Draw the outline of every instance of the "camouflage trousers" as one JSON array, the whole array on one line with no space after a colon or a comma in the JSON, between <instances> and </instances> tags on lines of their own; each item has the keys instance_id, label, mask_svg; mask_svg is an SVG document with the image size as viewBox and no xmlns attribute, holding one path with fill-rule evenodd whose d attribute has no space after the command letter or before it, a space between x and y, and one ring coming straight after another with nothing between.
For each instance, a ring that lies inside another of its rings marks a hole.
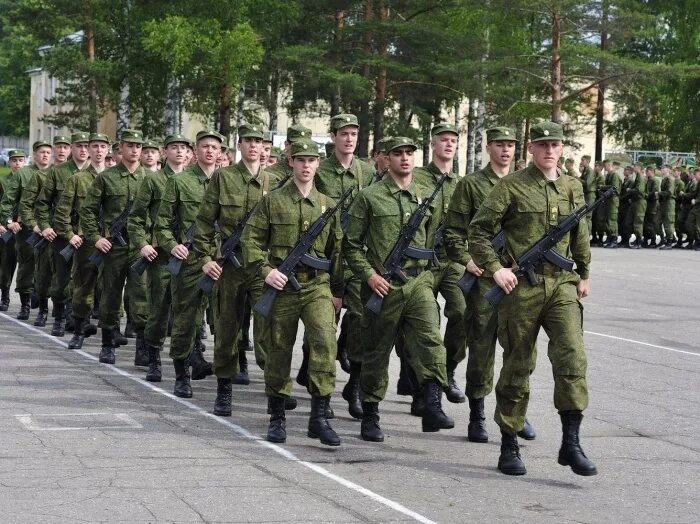
<instances>
[{"instance_id":1,"label":"camouflage trousers","mask_svg":"<svg viewBox=\"0 0 700 524\"><path fill-rule=\"evenodd\" d=\"M46 299L49 295L49 290L53 273L53 265L52 260L53 250L53 246L49 244L39 251L35 251L34 284L34 288L36 293L40 299Z\"/></svg>"},{"instance_id":2,"label":"camouflage trousers","mask_svg":"<svg viewBox=\"0 0 700 524\"><path fill-rule=\"evenodd\" d=\"M435 380L443 388L447 386L446 367L446 351L440 336L440 320L438 306L433 293L433 274L429 271L425 271L403 284L393 283L388 295L384 298L381 312L378 316L366 309L362 319L363 355L360 380L361 398L368 402L380 402L385 397L388 384L388 369L391 352L398 334L402 333L404 337L404 350L420 384L428 380ZM372 291L364 284L362 290L363 304L369 299Z\"/></svg>"},{"instance_id":3,"label":"camouflage trousers","mask_svg":"<svg viewBox=\"0 0 700 524\"><path fill-rule=\"evenodd\" d=\"M159 250L158 256L146 268L146 295L149 312L144 331L145 342L161 349L166 339L171 307L171 291L170 284L172 275L165 270L169 257Z\"/></svg>"},{"instance_id":4,"label":"camouflage trousers","mask_svg":"<svg viewBox=\"0 0 700 524\"><path fill-rule=\"evenodd\" d=\"M605 231L609 237L618 237L618 216L619 196L613 196L607 203L605 207L606 215L606 220Z\"/></svg>"},{"instance_id":5,"label":"camouflage trousers","mask_svg":"<svg viewBox=\"0 0 700 524\"><path fill-rule=\"evenodd\" d=\"M700 239L700 205L694 205L689 211L685 223L685 231L688 236L688 240L696 240Z\"/></svg>"},{"instance_id":6,"label":"camouflage trousers","mask_svg":"<svg viewBox=\"0 0 700 524\"><path fill-rule=\"evenodd\" d=\"M309 349L308 377L309 381L308 391L313 395L330 396L335 389L336 351L336 317L331 294L328 274L321 274L306 282L299 280L303 288L299 292L285 290L279 293L267 320L267 328L269 332L269 343L264 371L266 392L268 396L286 397L292 394L292 381L290 377L292 356L299 320L304 324L304 340Z\"/></svg>"},{"instance_id":7,"label":"camouflage trousers","mask_svg":"<svg viewBox=\"0 0 700 524\"><path fill-rule=\"evenodd\" d=\"M16 257L15 240L13 236L6 245L0 240L0 289L9 289L10 286L14 277L17 262Z\"/></svg>"},{"instance_id":8,"label":"camouflage trousers","mask_svg":"<svg viewBox=\"0 0 700 524\"><path fill-rule=\"evenodd\" d=\"M184 261L178 275L172 276L170 282L173 323L171 331L170 348L169 356L174 360L183 360L190 356L194 346L196 334L201 325L206 304L203 294L196 285L202 274L200 262L191 257Z\"/></svg>"},{"instance_id":9,"label":"camouflage trousers","mask_svg":"<svg viewBox=\"0 0 700 524\"><path fill-rule=\"evenodd\" d=\"M32 233L24 226L15 236L15 243L17 266L15 288L16 292L20 294L31 294L34 290L35 257L33 247L29 245L26 241Z\"/></svg>"},{"instance_id":10,"label":"camouflage trousers","mask_svg":"<svg viewBox=\"0 0 700 524\"><path fill-rule=\"evenodd\" d=\"M660 207L659 211L660 217L660 221L664 234L669 241L673 239L675 235L675 222L676 214L675 209L676 205L675 201L672 197L670 200L660 203Z\"/></svg>"},{"instance_id":11,"label":"camouflage trousers","mask_svg":"<svg viewBox=\"0 0 700 524\"><path fill-rule=\"evenodd\" d=\"M346 284L343 299L343 305L346 309L345 318L347 333L346 352L350 361L358 363L362 362L363 351L361 326L363 305L360 294L361 284L360 280L353 275L351 276L346 275Z\"/></svg>"},{"instance_id":12,"label":"camouflage trousers","mask_svg":"<svg viewBox=\"0 0 700 524\"><path fill-rule=\"evenodd\" d=\"M636 239L640 241L643 237L644 231L644 217L646 212L647 202L643 198L638 200L633 200L630 204L625 219L626 229L632 234L634 234Z\"/></svg>"},{"instance_id":13,"label":"camouflage trousers","mask_svg":"<svg viewBox=\"0 0 700 524\"><path fill-rule=\"evenodd\" d=\"M51 245L53 269L53 274L49 293L54 302L62 302L67 300L71 297L72 275L72 261L66 262L64 258L60 255L60 251L68 245L68 241L61 239L56 239Z\"/></svg>"},{"instance_id":14,"label":"camouflage trousers","mask_svg":"<svg viewBox=\"0 0 700 524\"><path fill-rule=\"evenodd\" d=\"M596 195L595 191L586 192L584 196L586 204L591 205L596 199ZM593 226L593 213L588 213L586 216L586 220L588 227L589 231L592 235L594 231Z\"/></svg>"},{"instance_id":15,"label":"camouflage trousers","mask_svg":"<svg viewBox=\"0 0 700 524\"><path fill-rule=\"evenodd\" d=\"M84 244L74 253L72 260L73 265L72 270L73 291L72 298L72 309L74 317L85 319L90 318L95 302L95 290L98 280L98 268L89 262L89 258L95 249Z\"/></svg>"},{"instance_id":16,"label":"camouflage trousers","mask_svg":"<svg viewBox=\"0 0 700 524\"><path fill-rule=\"evenodd\" d=\"M446 351L446 361L455 365L466 358L466 336L464 319L466 307L466 302L462 291L457 285L457 281L464 275L465 267L455 262L443 262L436 268L432 269L434 283L433 287L435 298L439 292L445 300L445 307L444 314L447 320L443 341ZM443 260L447 260L446 253Z\"/></svg>"},{"instance_id":17,"label":"camouflage trousers","mask_svg":"<svg viewBox=\"0 0 700 524\"><path fill-rule=\"evenodd\" d=\"M583 340L583 307L576 294L576 277L568 272L550 276L540 276L540 283L534 286L522 281L510 295L506 296L500 305L498 313L498 339L504 350L503 365L496 388L497 405L494 419L503 431L515 433L523 428L529 399L529 377L534 368L537 337L541 327L549 335L548 356L552 366L554 381L554 405L558 411L583 410L589 405L586 378L587 363Z\"/></svg>"},{"instance_id":18,"label":"camouflage trousers","mask_svg":"<svg viewBox=\"0 0 700 524\"><path fill-rule=\"evenodd\" d=\"M145 275L140 275L130 268L140 255L140 252L118 245L113 245L112 249L105 255L101 270L102 290L100 305L100 319L102 328L118 328L120 320L120 311L123 292L125 303L128 299L131 320L135 330L139 331L144 329L148 313L145 286Z\"/></svg>"},{"instance_id":19,"label":"camouflage trousers","mask_svg":"<svg viewBox=\"0 0 700 524\"><path fill-rule=\"evenodd\" d=\"M646 212L644 216L644 236L655 239L656 235L660 233L659 220L660 219L658 202L654 201L655 202L648 202Z\"/></svg>"}]
</instances>

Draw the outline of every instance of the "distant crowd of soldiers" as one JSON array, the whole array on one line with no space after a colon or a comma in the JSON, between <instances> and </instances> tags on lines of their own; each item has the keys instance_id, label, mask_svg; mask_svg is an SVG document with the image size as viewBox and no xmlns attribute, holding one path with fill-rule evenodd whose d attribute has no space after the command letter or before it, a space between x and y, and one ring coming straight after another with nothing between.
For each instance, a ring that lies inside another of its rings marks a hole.
<instances>
[{"instance_id":1,"label":"distant crowd of soldiers","mask_svg":"<svg viewBox=\"0 0 700 524\"><path fill-rule=\"evenodd\" d=\"M525 418L537 333L547 324L555 382L555 404L562 418L563 438L558 461L584 476L597 473L581 449L578 432L587 398L579 300L588 294L589 242L607 247L657 245L698 246L698 170L684 183L682 171L663 166L660 184L651 168L643 180L642 165L624 167L624 182L611 161L589 166L591 157L584 157L578 173L569 159L561 170L562 128L552 122L534 126L528 148L534 162L513 174L515 133L505 126L486 131L488 165L462 178L452 171L460 130L448 124L437 124L431 132L432 159L428 167L414 168L415 142L403 136L379 140L369 162L355 156L359 124L355 114L340 114L330 119L330 146L323 161L309 129L297 124L288 128L283 151L272 147L272 135L260 125L244 124L238 128L238 163L218 131L202 130L194 141L175 133L159 143L144 138L138 130L126 129L116 144L106 135L79 132L32 144L32 164L24 167L24 151L10 151L10 175L3 180L0 207L0 310L8 311L12 278L21 303L17 319L29 320L31 308L37 308L36 327L49 323L49 297L53 303L52 336L73 332L68 348L81 348L85 339L101 330L100 363L115 364L117 349L135 338L134 365L146 367L146 381L162 381L161 353L168 337L175 378L174 395L185 398L193 397L192 381L216 374L217 392L213 410L219 417L232 415L233 384L249 384L247 352L254 350L256 364L263 369L270 421L266 439L279 443L287 441L285 412L298 406L292 393L291 362L299 322L304 323L303 358L296 380L312 396L308 436L334 447L341 441L329 422L335 416L329 402L335 390L336 359L349 377L341 393L351 417L361 420L360 436L366 441L383 442L378 405L386 396L390 355L394 349L402 362L397 394L412 396L410 414L421 417L423 432L454 428L454 421L442 409L443 394L451 403L469 402L468 441L488 442L483 399L493 390L496 339L504 348L504 369L498 382L496 419L501 429L500 471L511 475L525 474L516 438L535 439L535 430ZM544 261L535 271L541 280L553 279L557 306L516 307L519 294L544 292L531 283L518 285L512 269L524 248L584 203L591 204L610 187L615 195L556 247L577 264L573 274ZM484 293L499 288L509 296L499 310L484 299ZM466 392L457 387L455 368L467 359ZM214 335L213 365L203 355L208 331ZM445 334L441 335L437 294L444 296ZM507 239L500 248L490 238L501 230ZM462 283L467 276L477 281L467 289Z\"/></svg>"}]
</instances>

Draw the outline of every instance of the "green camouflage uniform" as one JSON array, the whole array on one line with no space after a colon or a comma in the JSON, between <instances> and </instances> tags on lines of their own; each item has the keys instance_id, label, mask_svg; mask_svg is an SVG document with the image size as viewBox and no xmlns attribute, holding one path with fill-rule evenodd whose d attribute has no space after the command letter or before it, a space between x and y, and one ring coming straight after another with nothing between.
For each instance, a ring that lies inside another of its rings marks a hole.
<instances>
[{"instance_id":1,"label":"green camouflage uniform","mask_svg":"<svg viewBox=\"0 0 700 524\"><path fill-rule=\"evenodd\" d=\"M498 312L498 339L504 350L502 370L496 388L497 406L495 419L503 431L514 434L523 429L529 396L529 381L539 329L543 326L549 338L548 355L553 368L554 382L554 404L559 411L582 410L587 407L586 362L582 332L583 307L577 296L576 286L580 280L589 278L590 251L585 221L557 243L556 250L565 256L571 256L576 263L576 273L564 272L549 263L544 263L539 270L539 284L531 285L526 281L520 281L517 286L500 304ZM490 276L503 267L491 244L492 237L502 229L506 235L506 253L515 260L553 227L584 203L581 185L570 177L559 176L556 181L548 181L538 168L533 165L502 179L485 200L469 226L469 250L477 266L485 269L485 276Z\"/></svg>"},{"instance_id":2,"label":"green camouflage uniform","mask_svg":"<svg viewBox=\"0 0 700 524\"><path fill-rule=\"evenodd\" d=\"M81 227L84 233L88 249L95 249L94 245L101 237L106 236L109 228L124 210L131 207L141 181L145 174L145 170L141 165L131 174L124 164L119 164L97 175L89 189L86 197L79 211ZM103 329L116 329L119 325L119 316L123 289L129 300L130 315L136 332L143 331L148 313L146 299L144 275L139 275L129 267L141 255L132 250L129 245L122 246L114 239L110 252L105 255L101 273L102 287L100 310L101 325ZM101 215L103 227L98 223Z\"/></svg>"},{"instance_id":3,"label":"green camouflage uniform","mask_svg":"<svg viewBox=\"0 0 700 524\"><path fill-rule=\"evenodd\" d=\"M241 160L235 165L220 169L214 173L205 193L197 216L194 240L194 250L201 266L216 258L216 224L220 230L223 244L246 214L257 205L261 198L280 182L265 169L253 176ZM230 262L226 262L221 276L215 285L212 300L216 335L214 346L214 372L218 378L232 378L239 370L238 348L237 343L244 320L246 297L252 304L260 297L263 285L257 276L257 269L235 268ZM264 320L255 313L254 318L254 344L256 360L261 369L265 367ZM235 256L242 262L240 243Z\"/></svg>"},{"instance_id":4,"label":"green camouflage uniform","mask_svg":"<svg viewBox=\"0 0 700 524\"><path fill-rule=\"evenodd\" d=\"M686 185L680 177L675 177L675 185L674 198L676 202L676 217L675 222L678 239L682 240L685 229L685 221L687 217L687 207L685 203L686 189Z\"/></svg>"},{"instance_id":5,"label":"green camouflage uniform","mask_svg":"<svg viewBox=\"0 0 700 524\"><path fill-rule=\"evenodd\" d=\"M643 229L644 237L650 239L654 243L656 242L656 238L658 227L659 194L660 186L659 181L653 176L647 178L645 183L647 204L646 211L644 217Z\"/></svg>"},{"instance_id":6,"label":"green camouflage uniform","mask_svg":"<svg viewBox=\"0 0 700 524\"><path fill-rule=\"evenodd\" d=\"M693 180L693 182L689 183L686 191L689 210L685 224L685 229L690 241L700 241L700 184L697 180Z\"/></svg>"},{"instance_id":7,"label":"green camouflage uniform","mask_svg":"<svg viewBox=\"0 0 700 524\"><path fill-rule=\"evenodd\" d=\"M446 367L446 350L441 340L439 311L433 292L433 273L427 270L428 261L409 258L402 267L409 278L406 284L392 279L390 292L383 300L382 310L378 316L366 310L362 318L363 352L360 380L361 399L367 402L380 402L385 396L388 384L388 368L391 351L398 333L402 332L409 360L420 384L433 379L443 388L447 386ZM366 282L375 272L382 273L383 262L397 240L401 229L419 205L419 199L429 196L413 181L406 190L401 190L394 180L389 176L358 193L350 209L350 220L343 244L343 252L348 265L362 284L361 295L364 304L372 293ZM431 249L433 239L429 237L430 212L424 218L412 242L415 247Z\"/></svg>"},{"instance_id":8,"label":"green camouflage uniform","mask_svg":"<svg viewBox=\"0 0 700 524\"><path fill-rule=\"evenodd\" d=\"M592 223L593 229L591 230L592 238L594 239L599 238L601 241L607 226L607 211L606 206L602 205L595 209L592 215ZM596 189L596 198L600 192L599 190L603 189L605 182L605 175L604 171L596 173L594 169L595 177L595 182L594 186Z\"/></svg>"},{"instance_id":9,"label":"green camouflage uniform","mask_svg":"<svg viewBox=\"0 0 700 524\"><path fill-rule=\"evenodd\" d=\"M594 170L590 165L581 173L580 181L582 184L586 203L590 205L596 200L596 192L598 188L598 180ZM592 214L586 214L586 219L589 231L592 231Z\"/></svg>"},{"instance_id":10,"label":"green camouflage uniform","mask_svg":"<svg viewBox=\"0 0 700 524\"><path fill-rule=\"evenodd\" d=\"M23 191L19 204L19 214L25 227L31 232L37 224L37 220L35 217L34 207L43 188L47 175L47 170L43 171L33 165L26 168L34 171L33 175L29 180ZM40 250L34 252L34 290L40 300L45 299L48 297L53 271L52 250L48 245Z\"/></svg>"},{"instance_id":11,"label":"green camouflage uniform","mask_svg":"<svg viewBox=\"0 0 700 524\"><path fill-rule=\"evenodd\" d=\"M659 218L665 237L669 243L675 237L675 216L676 218L675 207L676 203L675 196L675 180L672 174L663 177L660 185L659 200Z\"/></svg>"},{"instance_id":12,"label":"green camouflage uniform","mask_svg":"<svg viewBox=\"0 0 700 524\"><path fill-rule=\"evenodd\" d=\"M599 185L598 190L601 194L611 188L615 189L612 197L600 207L604 217L605 223L604 232L607 234L608 240L612 240L617 241L618 231L618 214L619 198L621 191L622 182L615 170L605 173L603 185Z\"/></svg>"},{"instance_id":13,"label":"green camouflage uniform","mask_svg":"<svg viewBox=\"0 0 700 524\"><path fill-rule=\"evenodd\" d=\"M0 289L8 291L14 277L15 269L17 264L16 259L15 241L13 236L6 245L0 240ZM17 173L11 172L7 177L0 177L0 204L4 196L6 184L15 177ZM3 221L6 217L3 213L0 217ZM2 225L7 225L5 220Z\"/></svg>"},{"instance_id":14,"label":"green camouflage uniform","mask_svg":"<svg viewBox=\"0 0 700 524\"><path fill-rule=\"evenodd\" d=\"M634 172L628 176L624 178L622 182L618 212L618 229L622 239L621 241L623 245L627 245L632 232L627 226L626 221L627 214L629 210L631 201L631 196L630 191L633 186L634 176Z\"/></svg>"},{"instance_id":15,"label":"green camouflage uniform","mask_svg":"<svg viewBox=\"0 0 700 524\"><path fill-rule=\"evenodd\" d=\"M169 254L176 245L185 243L185 233L194 222L203 199L209 179L197 163L177 175L171 177L166 181L156 219L154 228L157 244L165 252ZM190 356L194 346L196 333L201 324L204 309L203 294L197 287L197 282L202 275L201 262L191 251L188 257L184 260L179 275L171 277L171 293L173 317L170 345L170 357L174 360L183 360Z\"/></svg>"},{"instance_id":16,"label":"green camouflage uniform","mask_svg":"<svg viewBox=\"0 0 700 524\"><path fill-rule=\"evenodd\" d=\"M642 173L633 173L630 177L630 186L627 192L627 196L629 200L629 206L625 220L626 228L629 232L634 234L637 242L641 242L643 235L643 228L644 220L647 204L646 186L645 179Z\"/></svg>"},{"instance_id":17,"label":"green camouflage uniform","mask_svg":"<svg viewBox=\"0 0 700 524\"><path fill-rule=\"evenodd\" d=\"M269 344L264 371L267 396L288 397L292 391L290 373L292 356L299 320L303 322L305 330L305 340L309 348L308 388L311 394L327 398L335 389L336 325L332 296L342 297L344 284L340 250L342 235L339 211L332 217L309 251L311 255L331 261L331 274L317 270L299 271L296 276L303 289L295 292L288 283L278 295L267 320ZM244 231L242 241L245 270L257 270L258 278L265 279L272 269L278 267L297 243L302 233L327 209L335 204L332 199L313 188L307 197L302 196L296 184L292 180L281 188L265 195L251 217ZM265 251L269 245L269 254Z\"/></svg>"}]
</instances>

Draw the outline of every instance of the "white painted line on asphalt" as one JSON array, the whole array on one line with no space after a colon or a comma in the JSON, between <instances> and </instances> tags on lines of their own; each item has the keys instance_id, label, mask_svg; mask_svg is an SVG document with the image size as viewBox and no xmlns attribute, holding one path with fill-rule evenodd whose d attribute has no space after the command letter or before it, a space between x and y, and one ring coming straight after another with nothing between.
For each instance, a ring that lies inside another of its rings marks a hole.
<instances>
[{"instance_id":1,"label":"white painted line on asphalt","mask_svg":"<svg viewBox=\"0 0 700 524\"><path fill-rule=\"evenodd\" d=\"M142 425L125 413L72 413L70 414L22 414L14 415L20 423L24 425L27 430L34 431L65 431L88 430L123 429L125 428L136 429L142 428ZM104 424L92 424L88 422L78 426L46 426L42 425L42 419L48 418L52 422L57 422L57 419L71 417L92 417L112 419L123 422L123 424L116 425Z\"/></svg>"},{"instance_id":2,"label":"white painted line on asphalt","mask_svg":"<svg viewBox=\"0 0 700 524\"><path fill-rule=\"evenodd\" d=\"M299 464L341 485L366 496L371 499L416 521L426 524L435 524L435 522L422 515L407 508L401 504L378 494L358 484L339 476L316 464L301 460L294 454L288 450L278 445L267 441L258 436L253 434L243 427L217 416L190 402L164 390L147 381L117 367L107 364L100 364L114 373L131 380L184 406L197 413L229 428L239 435L273 451L288 460ZM3 313L0 316L33 332L51 340L65 348L69 345L60 339ZM91 361L99 362L98 357L78 349L73 349L72 351Z\"/></svg>"},{"instance_id":3,"label":"white painted line on asphalt","mask_svg":"<svg viewBox=\"0 0 700 524\"><path fill-rule=\"evenodd\" d=\"M584 333L617 340L623 341L655 348L662 349L674 352L696 356L700 357L700 353L682 350L665 346L658 345L640 341L632 339L605 334L596 332L588 331L584 331Z\"/></svg>"}]
</instances>

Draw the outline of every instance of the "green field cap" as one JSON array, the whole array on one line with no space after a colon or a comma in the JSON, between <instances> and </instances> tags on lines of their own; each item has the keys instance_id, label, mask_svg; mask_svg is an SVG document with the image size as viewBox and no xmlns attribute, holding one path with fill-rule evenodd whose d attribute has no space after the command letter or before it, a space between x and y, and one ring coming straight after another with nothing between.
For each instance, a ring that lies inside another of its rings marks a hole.
<instances>
[{"instance_id":1,"label":"green field cap","mask_svg":"<svg viewBox=\"0 0 700 524\"><path fill-rule=\"evenodd\" d=\"M9 159L17 157L26 157L26 155L24 151L20 149L13 149L8 152L8 157Z\"/></svg>"},{"instance_id":2,"label":"green field cap","mask_svg":"<svg viewBox=\"0 0 700 524\"><path fill-rule=\"evenodd\" d=\"M564 140L563 125L549 121L545 121L532 126L530 132L530 141L535 142L547 140Z\"/></svg>"},{"instance_id":3,"label":"green field cap","mask_svg":"<svg viewBox=\"0 0 700 524\"><path fill-rule=\"evenodd\" d=\"M486 130L487 144L494 141L517 141L514 129L507 127L502 126L498 126Z\"/></svg>"},{"instance_id":4,"label":"green field cap","mask_svg":"<svg viewBox=\"0 0 700 524\"><path fill-rule=\"evenodd\" d=\"M238 128L238 134L239 138L257 138L264 139L265 137L265 133L262 125L257 124L243 123Z\"/></svg>"},{"instance_id":5,"label":"green field cap","mask_svg":"<svg viewBox=\"0 0 700 524\"><path fill-rule=\"evenodd\" d=\"M359 127L359 124L357 116L353 114L339 114L332 117L330 121L330 131L334 133L341 128L350 126Z\"/></svg>"},{"instance_id":6,"label":"green field cap","mask_svg":"<svg viewBox=\"0 0 700 524\"><path fill-rule=\"evenodd\" d=\"M310 156L319 157L318 147L316 143L309 139L299 139L292 143L290 157L301 156Z\"/></svg>"},{"instance_id":7,"label":"green field cap","mask_svg":"<svg viewBox=\"0 0 700 524\"><path fill-rule=\"evenodd\" d=\"M47 147L51 148L51 144L46 141L42 140L38 140L40 141L35 141L32 145L32 151L36 151L38 148L43 147Z\"/></svg>"},{"instance_id":8,"label":"green field cap","mask_svg":"<svg viewBox=\"0 0 700 524\"><path fill-rule=\"evenodd\" d=\"M111 141L107 134L94 133L91 133L89 136L89 142L105 142L110 145Z\"/></svg>"},{"instance_id":9,"label":"green field cap","mask_svg":"<svg viewBox=\"0 0 700 524\"><path fill-rule=\"evenodd\" d=\"M74 143L89 142L89 133L80 131L78 132L74 132L71 136L71 143Z\"/></svg>"},{"instance_id":10,"label":"green field cap","mask_svg":"<svg viewBox=\"0 0 700 524\"><path fill-rule=\"evenodd\" d=\"M272 147L269 156L271 157L278 158L281 156L282 152L280 148L278 147Z\"/></svg>"},{"instance_id":11,"label":"green field cap","mask_svg":"<svg viewBox=\"0 0 700 524\"><path fill-rule=\"evenodd\" d=\"M270 131L264 128L263 135L263 142L266 143L273 143L273 133Z\"/></svg>"},{"instance_id":12,"label":"green field cap","mask_svg":"<svg viewBox=\"0 0 700 524\"><path fill-rule=\"evenodd\" d=\"M457 127L453 125L446 123L438 123L432 128L431 132L431 136L436 136L445 133L451 133L459 136L459 131Z\"/></svg>"},{"instance_id":13,"label":"green field cap","mask_svg":"<svg viewBox=\"0 0 700 524\"><path fill-rule=\"evenodd\" d=\"M131 129L126 129L122 132L120 142L126 142L139 144L143 144L143 136L142 132L137 130Z\"/></svg>"},{"instance_id":14,"label":"green field cap","mask_svg":"<svg viewBox=\"0 0 700 524\"><path fill-rule=\"evenodd\" d=\"M160 150L161 145L158 141L150 139L145 139L143 145L143 149L147 149L147 148Z\"/></svg>"},{"instance_id":15,"label":"green field cap","mask_svg":"<svg viewBox=\"0 0 700 524\"><path fill-rule=\"evenodd\" d=\"M392 137L384 137L378 141L377 142L375 146L376 151L385 154L387 153L387 145L392 139Z\"/></svg>"},{"instance_id":16,"label":"green field cap","mask_svg":"<svg viewBox=\"0 0 700 524\"><path fill-rule=\"evenodd\" d=\"M418 147L411 138L405 137L393 137L387 140L386 147L386 152L388 153L400 147L407 146L411 148L415 151Z\"/></svg>"},{"instance_id":17,"label":"green field cap","mask_svg":"<svg viewBox=\"0 0 700 524\"><path fill-rule=\"evenodd\" d=\"M166 147L170 144L175 143L181 143L189 145L190 141L188 138L181 134L170 134L165 137L164 144Z\"/></svg>"},{"instance_id":18,"label":"green field cap","mask_svg":"<svg viewBox=\"0 0 700 524\"><path fill-rule=\"evenodd\" d=\"M287 141L291 143L297 140L302 139L310 139L312 134L311 130L301 125L293 125L287 128Z\"/></svg>"},{"instance_id":19,"label":"green field cap","mask_svg":"<svg viewBox=\"0 0 700 524\"><path fill-rule=\"evenodd\" d=\"M224 143L224 138L221 134L214 130L202 130L197 133L196 138L196 142L198 142L204 138L213 138L217 140L221 143Z\"/></svg>"},{"instance_id":20,"label":"green field cap","mask_svg":"<svg viewBox=\"0 0 700 524\"><path fill-rule=\"evenodd\" d=\"M56 135L53 139L53 143L54 145L61 144L66 144L70 145L71 141L69 136L63 135Z\"/></svg>"}]
</instances>

